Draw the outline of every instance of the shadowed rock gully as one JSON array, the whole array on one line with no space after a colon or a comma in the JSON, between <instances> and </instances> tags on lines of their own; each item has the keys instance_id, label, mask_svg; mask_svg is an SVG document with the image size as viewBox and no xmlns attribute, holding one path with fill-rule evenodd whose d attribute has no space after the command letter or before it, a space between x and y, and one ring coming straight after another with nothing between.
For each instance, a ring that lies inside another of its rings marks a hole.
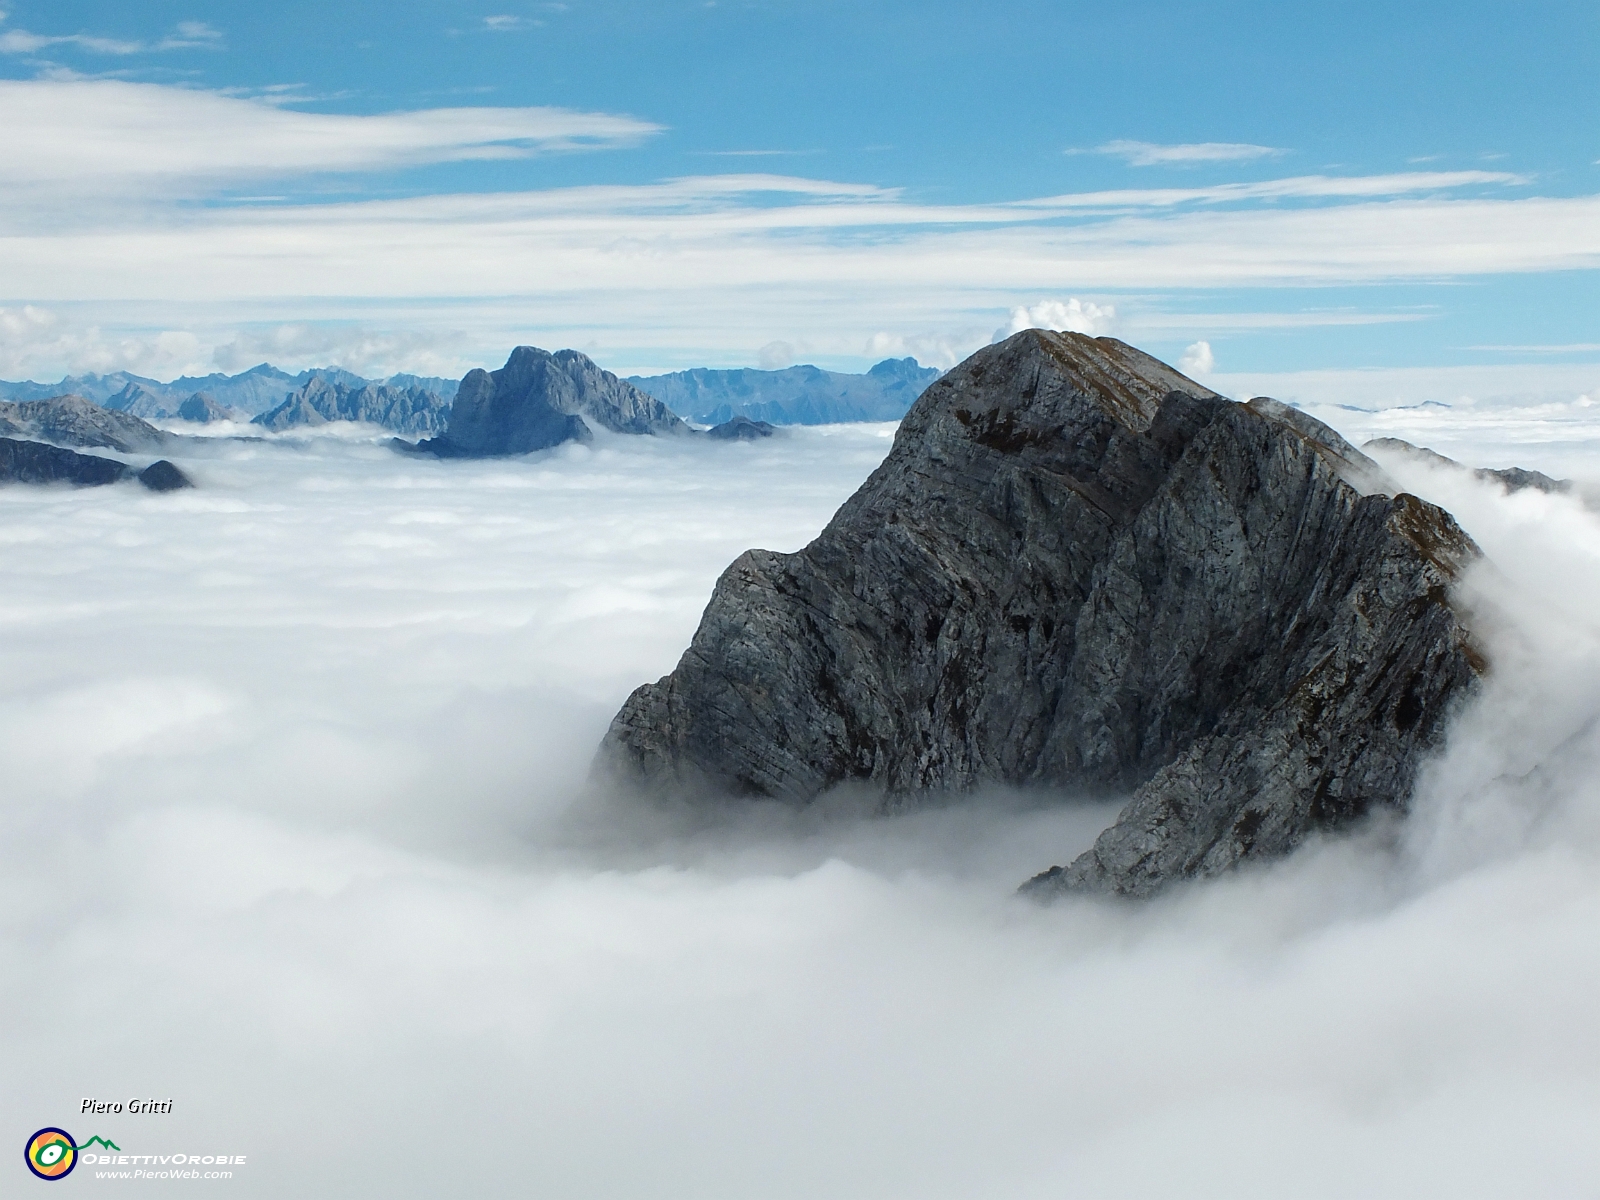
<instances>
[{"instance_id":1,"label":"shadowed rock gully","mask_svg":"<svg viewBox=\"0 0 1600 1200\"><path fill-rule=\"evenodd\" d=\"M852 779L881 787L889 807L993 782L1132 798L1088 853L1029 882L1029 891L1101 890L1132 894L1290 850L1313 831L1407 804L1420 758L1483 666L1449 597L1452 580L1478 551L1447 513L1410 495L1392 495L1380 468L1324 425L1273 400L1232 403L1116 339L1029 330L979 352L930 387L907 414L890 455L809 546L792 555L750 550L722 575L691 645L672 674L635 691L612 722L596 764L602 773L643 788L767 796L801 803Z\"/></svg>"}]
</instances>

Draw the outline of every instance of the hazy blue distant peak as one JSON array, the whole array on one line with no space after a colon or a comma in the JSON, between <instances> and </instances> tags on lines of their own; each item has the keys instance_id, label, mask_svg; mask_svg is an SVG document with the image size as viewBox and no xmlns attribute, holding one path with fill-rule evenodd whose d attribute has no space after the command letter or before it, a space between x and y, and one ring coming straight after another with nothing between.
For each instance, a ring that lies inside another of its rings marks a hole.
<instances>
[{"instance_id":1,"label":"hazy blue distant peak","mask_svg":"<svg viewBox=\"0 0 1600 1200\"><path fill-rule=\"evenodd\" d=\"M773 370L700 368L651 377L631 377L629 382L661 400L676 412L700 424L718 425L739 416L774 425L898 420L940 371L922 367L910 357L881 361L864 374L830 372L808 364Z\"/></svg>"},{"instance_id":2,"label":"hazy blue distant peak","mask_svg":"<svg viewBox=\"0 0 1600 1200\"><path fill-rule=\"evenodd\" d=\"M73 393L112 408L150 417L173 413L188 398L203 390L222 408L235 408L253 416L281 405L288 397L316 378L356 390L369 384L433 392L448 402L455 396L458 380L398 373L385 379L369 379L335 366L312 368L291 374L266 362L233 375L215 372L205 376L183 376L166 383L120 371L102 375L93 373L66 377L57 383L17 382L0 381L0 399L15 401L42 399Z\"/></svg>"},{"instance_id":3,"label":"hazy blue distant peak","mask_svg":"<svg viewBox=\"0 0 1600 1200\"><path fill-rule=\"evenodd\" d=\"M899 359L885 359L872 366L866 374L876 377L891 377L905 380L909 382L920 382L925 386L939 376L940 372L937 368L920 366L916 358L907 356Z\"/></svg>"},{"instance_id":4,"label":"hazy blue distant peak","mask_svg":"<svg viewBox=\"0 0 1600 1200\"><path fill-rule=\"evenodd\" d=\"M446 400L452 400L459 386L459 380L453 378L435 377L426 377L408 373L397 373L381 381L386 386L403 389L416 388L436 393Z\"/></svg>"},{"instance_id":5,"label":"hazy blue distant peak","mask_svg":"<svg viewBox=\"0 0 1600 1200\"><path fill-rule=\"evenodd\" d=\"M164 390L165 386L154 380L119 371L104 375L92 373L66 377L57 383L39 383L32 381L8 382L0 380L0 399L23 401L49 398L60 395L80 395L97 403L103 403L131 385L146 387L156 392Z\"/></svg>"}]
</instances>

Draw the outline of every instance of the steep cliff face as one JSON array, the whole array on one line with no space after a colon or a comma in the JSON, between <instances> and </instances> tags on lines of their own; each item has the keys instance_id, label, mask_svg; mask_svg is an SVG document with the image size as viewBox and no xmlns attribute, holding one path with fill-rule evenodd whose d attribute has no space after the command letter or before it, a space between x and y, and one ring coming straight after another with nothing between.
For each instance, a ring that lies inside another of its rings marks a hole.
<instances>
[{"instance_id":1,"label":"steep cliff face","mask_svg":"<svg viewBox=\"0 0 1600 1200\"><path fill-rule=\"evenodd\" d=\"M1250 857L1285 853L1312 831L1406 802L1421 753L1436 740L1454 699L1475 682L1475 654L1448 595L1451 581L1476 550L1447 514L1411 496L1387 496L1381 470L1325 426L1272 400L1234 404L1117 340L1029 330L975 355L929 388L905 418L891 454L813 543L795 555L748 551L723 574L690 647L671 676L636 690L616 717L600 751L603 770L646 787L774 796L801 803L848 779L881 786L890 804L993 782L1133 798L1093 851L1033 885L1141 892Z\"/></svg>"},{"instance_id":2,"label":"steep cliff face","mask_svg":"<svg viewBox=\"0 0 1600 1200\"><path fill-rule=\"evenodd\" d=\"M449 457L470 457L523 454L575 440L588 440L591 435L587 421L602 429L629 434L676 434L689 432L688 426L657 400L602 369L578 351L564 350L553 353L525 345L514 350L504 367L491 373L480 369L467 373L458 388L446 433L417 445L417 450Z\"/></svg>"}]
</instances>

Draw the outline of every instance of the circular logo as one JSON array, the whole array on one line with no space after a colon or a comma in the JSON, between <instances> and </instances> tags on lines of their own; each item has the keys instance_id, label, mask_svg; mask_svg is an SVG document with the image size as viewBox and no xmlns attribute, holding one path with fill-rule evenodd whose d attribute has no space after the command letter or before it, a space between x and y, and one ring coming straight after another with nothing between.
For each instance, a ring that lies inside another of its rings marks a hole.
<instances>
[{"instance_id":1,"label":"circular logo","mask_svg":"<svg viewBox=\"0 0 1600 1200\"><path fill-rule=\"evenodd\" d=\"M27 1164L32 1173L41 1179L52 1180L63 1178L71 1172L77 1164L78 1154L72 1136L62 1129L51 1127L39 1130L29 1138L24 1152Z\"/></svg>"}]
</instances>

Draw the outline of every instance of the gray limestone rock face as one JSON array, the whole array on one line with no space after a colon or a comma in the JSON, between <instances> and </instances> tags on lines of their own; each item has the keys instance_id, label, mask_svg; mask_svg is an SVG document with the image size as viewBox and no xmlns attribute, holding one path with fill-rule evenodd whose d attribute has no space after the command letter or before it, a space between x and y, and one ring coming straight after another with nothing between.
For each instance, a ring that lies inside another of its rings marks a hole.
<instances>
[{"instance_id":1,"label":"gray limestone rock face","mask_svg":"<svg viewBox=\"0 0 1600 1200\"><path fill-rule=\"evenodd\" d=\"M419 443L415 449L448 457L470 457L523 454L591 436L588 422L602 429L624 434L688 434L690 428L661 402L599 367L585 355L569 349L553 353L524 345L513 350L504 367L491 373L480 369L467 373L458 388L447 431L441 437Z\"/></svg>"},{"instance_id":2,"label":"gray limestone rock face","mask_svg":"<svg viewBox=\"0 0 1600 1200\"><path fill-rule=\"evenodd\" d=\"M903 421L890 455L812 543L796 554L747 551L720 578L691 645L671 675L635 690L611 724L595 766L604 777L646 789L775 797L801 804L849 780L877 786L891 807L991 783L1132 799L1091 851L1029 884L1036 894L1071 888L1143 895L1172 881L1287 852L1314 830L1344 825L1375 809L1404 809L1421 759L1483 667L1451 598L1451 583L1478 551L1445 511L1391 489L1378 466L1324 425L1273 400L1232 403L1118 340L1028 330L976 354L928 388Z\"/></svg>"},{"instance_id":3,"label":"gray limestone rock face","mask_svg":"<svg viewBox=\"0 0 1600 1200\"><path fill-rule=\"evenodd\" d=\"M133 474L129 467L118 461L41 443L0 436L0 483L50 484L63 483L75 486L98 486L119 482Z\"/></svg>"},{"instance_id":4,"label":"gray limestone rock face","mask_svg":"<svg viewBox=\"0 0 1600 1200\"><path fill-rule=\"evenodd\" d=\"M131 414L103 407L81 396L65 395L46 399L16 403L0 402L0 433L87 448L106 448L129 452L157 450L173 444L179 440Z\"/></svg>"}]
</instances>

